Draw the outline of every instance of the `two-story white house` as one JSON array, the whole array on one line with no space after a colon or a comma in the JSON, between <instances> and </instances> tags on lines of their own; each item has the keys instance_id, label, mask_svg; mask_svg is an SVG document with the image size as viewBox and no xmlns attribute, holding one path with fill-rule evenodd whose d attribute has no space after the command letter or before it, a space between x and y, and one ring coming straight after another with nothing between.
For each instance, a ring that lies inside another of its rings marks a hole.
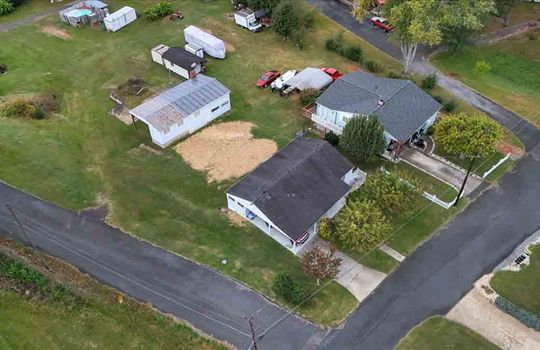
<instances>
[{"instance_id":1,"label":"two-story white house","mask_svg":"<svg viewBox=\"0 0 540 350\"><path fill-rule=\"evenodd\" d=\"M381 122L385 130L385 137L388 143L388 150L394 152L396 156L405 144L416 139L433 125L441 108L440 104L410 80L383 78L362 72L354 72L345 75L336 80L316 101L311 118L318 127L327 131L332 131L337 134L341 134L343 128L351 118L358 115L367 117L374 116Z\"/></svg>"},{"instance_id":2,"label":"two-story white house","mask_svg":"<svg viewBox=\"0 0 540 350\"><path fill-rule=\"evenodd\" d=\"M140 105L129 111L134 121L139 120L147 124L154 143L163 148L184 137L195 132L231 109L230 98L230 90L214 78L200 74L193 78L164 91L157 95L148 99Z\"/></svg>"},{"instance_id":3,"label":"two-story white house","mask_svg":"<svg viewBox=\"0 0 540 350\"><path fill-rule=\"evenodd\" d=\"M236 212L292 252L297 255L307 243L316 236L320 219L334 217L346 203L346 197L351 190L363 184L366 174L354 166L326 141L311 138L297 137L292 141L227 191L228 208Z\"/></svg>"}]
</instances>

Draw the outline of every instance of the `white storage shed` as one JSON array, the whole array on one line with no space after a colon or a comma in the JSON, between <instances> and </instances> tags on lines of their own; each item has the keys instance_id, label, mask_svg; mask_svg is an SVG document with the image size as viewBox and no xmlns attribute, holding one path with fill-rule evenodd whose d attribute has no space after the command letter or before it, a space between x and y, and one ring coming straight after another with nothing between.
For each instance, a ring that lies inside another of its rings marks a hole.
<instances>
[{"instance_id":1,"label":"white storage shed","mask_svg":"<svg viewBox=\"0 0 540 350\"><path fill-rule=\"evenodd\" d=\"M125 6L119 10L106 16L104 19L105 26L108 31L115 32L136 20L137 18L136 10L133 7Z\"/></svg>"},{"instance_id":2,"label":"white storage shed","mask_svg":"<svg viewBox=\"0 0 540 350\"><path fill-rule=\"evenodd\" d=\"M191 79L197 76L197 74L201 73L205 59L191 53L180 47L169 47L162 44L153 48L151 51L152 60L157 63L161 64L169 70L187 79Z\"/></svg>"},{"instance_id":3,"label":"white storage shed","mask_svg":"<svg viewBox=\"0 0 540 350\"><path fill-rule=\"evenodd\" d=\"M226 50L225 45L223 41L193 25L191 25L184 29L184 35L186 43L191 44L195 44L202 48L205 53L215 58L221 59L225 58Z\"/></svg>"}]
</instances>

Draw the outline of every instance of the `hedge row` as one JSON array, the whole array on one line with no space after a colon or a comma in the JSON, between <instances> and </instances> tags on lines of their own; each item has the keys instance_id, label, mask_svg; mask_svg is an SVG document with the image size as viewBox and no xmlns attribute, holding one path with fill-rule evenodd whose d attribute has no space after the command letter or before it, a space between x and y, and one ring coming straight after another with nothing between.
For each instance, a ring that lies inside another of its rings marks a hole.
<instances>
[{"instance_id":1,"label":"hedge row","mask_svg":"<svg viewBox=\"0 0 540 350\"><path fill-rule=\"evenodd\" d=\"M500 296L498 296L495 301L496 306L503 311L519 320L522 323L528 327L535 329L536 331L540 331L540 316L537 315L529 311L524 309L508 300Z\"/></svg>"}]
</instances>

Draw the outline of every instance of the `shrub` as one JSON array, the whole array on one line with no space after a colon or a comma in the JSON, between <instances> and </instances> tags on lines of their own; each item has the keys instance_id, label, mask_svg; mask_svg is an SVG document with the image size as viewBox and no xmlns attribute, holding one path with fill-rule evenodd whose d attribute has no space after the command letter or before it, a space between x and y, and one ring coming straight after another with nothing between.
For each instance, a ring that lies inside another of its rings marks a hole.
<instances>
[{"instance_id":1,"label":"shrub","mask_svg":"<svg viewBox=\"0 0 540 350\"><path fill-rule=\"evenodd\" d=\"M436 95L432 95L433 99L435 99L438 103L442 104L444 103L444 99L440 96Z\"/></svg>"},{"instance_id":2,"label":"shrub","mask_svg":"<svg viewBox=\"0 0 540 350\"><path fill-rule=\"evenodd\" d=\"M150 20L156 20L161 17L164 17L170 15L174 12L174 8L172 4L172 3L166 1L162 1L147 9L145 13L146 17Z\"/></svg>"},{"instance_id":3,"label":"shrub","mask_svg":"<svg viewBox=\"0 0 540 350\"><path fill-rule=\"evenodd\" d=\"M25 265L21 263L16 261L10 260L4 256L0 256L0 274L8 278L24 283L36 285L40 289L42 289L48 285L49 281L45 276L38 272L25 266Z\"/></svg>"},{"instance_id":4,"label":"shrub","mask_svg":"<svg viewBox=\"0 0 540 350\"><path fill-rule=\"evenodd\" d=\"M443 110L450 113L451 112L453 112L457 107L457 105L455 101L453 100L449 100L451 101L444 102L443 105Z\"/></svg>"},{"instance_id":5,"label":"shrub","mask_svg":"<svg viewBox=\"0 0 540 350\"><path fill-rule=\"evenodd\" d=\"M408 77L406 77L401 74L394 72L395 71L390 71L387 75L388 78L397 79L405 79Z\"/></svg>"},{"instance_id":6,"label":"shrub","mask_svg":"<svg viewBox=\"0 0 540 350\"><path fill-rule=\"evenodd\" d=\"M0 16L1 16L9 14L14 11L15 8L13 4L8 0L0 0Z\"/></svg>"},{"instance_id":7,"label":"shrub","mask_svg":"<svg viewBox=\"0 0 540 350\"><path fill-rule=\"evenodd\" d=\"M286 301L293 304L298 304L305 300L307 296L306 292L289 274L285 273L279 273L274 279L272 288L276 294L283 298Z\"/></svg>"},{"instance_id":8,"label":"shrub","mask_svg":"<svg viewBox=\"0 0 540 350\"><path fill-rule=\"evenodd\" d=\"M328 240L330 240L334 234L335 230L335 223L333 219L327 218L325 218L319 221L319 229L318 233L321 238Z\"/></svg>"},{"instance_id":9,"label":"shrub","mask_svg":"<svg viewBox=\"0 0 540 350\"><path fill-rule=\"evenodd\" d=\"M36 110L36 109L32 104L27 101L23 99L17 99L7 102L1 107L0 114L5 117L19 117L32 118Z\"/></svg>"},{"instance_id":10,"label":"shrub","mask_svg":"<svg viewBox=\"0 0 540 350\"><path fill-rule=\"evenodd\" d=\"M350 60L360 62L362 61L362 57L363 53L362 49L358 46L354 45L351 45L344 48L342 53L344 57L345 57Z\"/></svg>"},{"instance_id":11,"label":"shrub","mask_svg":"<svg viewBox=\"0 0 540 350\"><path fill-rule=\"evenodd\" d=\"M372 60L368 60L364 62L367 69L371 72L379 72L381 68L379 64L376 61Z\"/></svg>"},{"instance_id":12,"label":"shrub","mask_svg":"<svg viewBox=\"0 0 540 350\"><path fill-rule=\"evenodd\" d=\"M40 120L45 119L46 114L45 113L42 109L38 108L35 108L35 110L31 117L33 119Z\"/></svg>"},{"instance_id":13,"label":"shrub","mask_svg":"<svg viewBox=\"0 0 540 350\"><path fill-rule=\"evenodd\" d=\"M430 74L423 79L421 85L422 89L427 90L431 90L435 88L437 84L437 76L434 74Z\"/></svg>"},{"instance_id":14,"label":"shrub","mask_svg":"<svg viewBox=\"0 0 540 350\"><path fill-rule=\"evenodd\" d=\"M313 104L319 95L321 93L316 89L306 89L300 92L300 100L303 106L305 106Z\"/></svg>"},{"instance_id":15,"label":"shrub","mask_svg":"<svg viewBox=\"0 0 540 350\"><path fill-rule=\"evenodd\" d=\"M2 75L6 73L7 73L7 66L3 64L0 64L0 75Z\"/></svg>"},{"instance_id":16,"label":"shrub","mask_svg":"<svg viewBox=\"0 0 540 350\"><path fill-rule=\"evenodd\" d=\"M333 146L337 146L339 143L339 139L340 141L339 135L336 134L331 131L330 131L325 134L325 138L324 139Z\"/></svg>"},{"instance_id":17,"label":"shrub","mask_svg":"<svg viewBox=\"0 0 540 350\"><path fill-rule=\"evenodd\" d=\"M523 324L537 331L540 331L540 316L537 315L516 305L508 300L500 296L495 299L495 304L498 308L519 320Z\"/></svg>"},{"instance_id":18,"label":"shrub","mask_svg":"<svg viewBox=\"0 0 540 350\"><path fill-rule=\"evenodd\" d=\"M340 53L342 52L342 49L344 45L343 40L343 32L340 32L332 38L329 38L326 42L326 48L332 51L334 51Z\"/></svg>"},{"instance_id":19,"label":"shrub","mask_svg":"<svg viewBox=\"0 0 540 350\"><path fill-rule=\"evenodd\" d=\"M535 40L537 40L538 37L536 33L532 32L530 32L527 34L527 38L532 41Z\"/></svg>"},{"instance_id":20,"label":"shrub","mask_svg":"<svg viewBox=\"0 0 540 350\"><path fill-rule=\"evenodd\" d=\"M489 72L492 68L488 61L482 60L478 61L477 61L474 68L474 73L480 75Z\"/></svg>"}]
</instances>

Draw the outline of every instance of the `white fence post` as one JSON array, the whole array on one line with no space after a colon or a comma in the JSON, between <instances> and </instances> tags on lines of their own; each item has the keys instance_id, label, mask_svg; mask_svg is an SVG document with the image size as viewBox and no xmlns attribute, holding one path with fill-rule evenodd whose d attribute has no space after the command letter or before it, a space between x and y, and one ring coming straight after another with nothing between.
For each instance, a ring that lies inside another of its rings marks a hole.
<instances>
[{"instance_id":1,"label":"white fence post","mask_svg":"<svg viewBox=\"0 0 540 350\"><path fill-rule=\"evenodd\" d=\"M509 152L506 156L501 159L493 166L487 171L483 174L482 178L484 179L485 178L490 174L497 168L501 165L507 160L509 159L510 155L510 153Z\"/></svg>"}]
</instances>

